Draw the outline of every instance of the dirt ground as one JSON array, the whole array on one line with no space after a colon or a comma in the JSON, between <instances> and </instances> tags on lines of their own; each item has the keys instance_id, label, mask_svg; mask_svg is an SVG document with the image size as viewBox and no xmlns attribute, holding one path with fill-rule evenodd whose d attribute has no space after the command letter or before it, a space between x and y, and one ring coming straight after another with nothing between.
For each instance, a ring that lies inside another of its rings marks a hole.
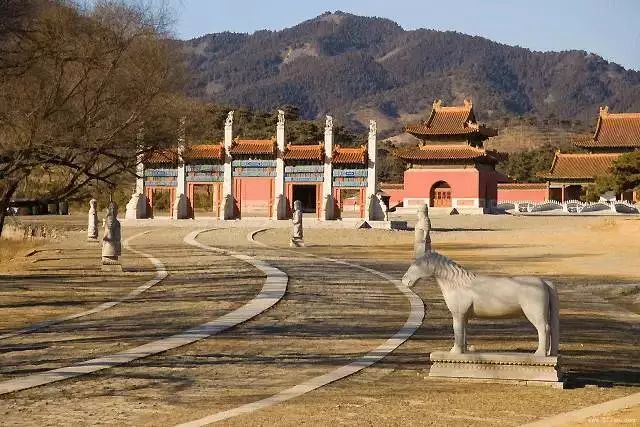
<instances>
[{"instance_id":1,"label":"dirt ground","mask_svg":"<svg viewBox=\"0 0 640 427\"><path fill-rule=\"evenodd\" d=\"M559 217L460 216L432 218L434 248L474 271L496 275L537 274L553 280L560 289L562 330L560 355L572 388L564 390L506 384L470 383L428 379L428 352L451 347L451 320L435 282L421 281L414 289L426 301L426 321L413 337L383 361L351 377L282 404L222 422L227 425L517 425L640 391L640 352L637 317L640 276L638 269L640 221L634 218L567 218ZM0 415L5 425L174 425L258 400L355 360L395 333L405 321L410 308L406 299L391 283L364 271L305 255L312 254L355 262L400 278L411 260L412 232L313 228L305 230L306 247L293 254L288 251L288 229L269 230L257 234L256 239L281 250L253 246L246 239L249 228L212 230L199 236L200 242L256 256L289 274L289 289L283 300L262 315L227 332L178 349L84 377L0 396ZM0 341L0 380L61 366L96 355L107 354L183 330L229 312L257 294L264 279L259 270L223 254L208 252L185 245L181 239L195 227L124 228L127 236L146 230L150 233L131 242L133 247L163 260L171 275L136 299L103 312L27 335ZM127 293L153 276L153 267L146 259L130 253L122 257L126 273L107 275L95 269L95 256L78 233L58 245L47 245L38 262L26 261L10 271L0 272L0 333L51 317L78 311ZM468 341L479 350L534 351L535 331L525 320L472 321ZM637 418L637 408L611 415L621 419ZM596 417L588 425L610 425L612 418Z\"/></svg>"}]
</instances>

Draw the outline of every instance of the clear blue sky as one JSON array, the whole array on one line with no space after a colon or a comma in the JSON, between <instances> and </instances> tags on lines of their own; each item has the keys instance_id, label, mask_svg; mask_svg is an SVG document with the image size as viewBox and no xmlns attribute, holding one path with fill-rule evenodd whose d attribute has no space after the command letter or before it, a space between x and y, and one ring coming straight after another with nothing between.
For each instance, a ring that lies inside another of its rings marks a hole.
<instances>
[{"instance_id":1,"label":"clear blue sky","mask_svg":"<svg viewBox=\"0 0 640 427\"><path fill-rule=\"evenodd\" d=\"M179 38L187 39L214 32L226 31L251 33L261 29L277 30L289 27L327 11L339 10L359 15L384 17L395 21L406 29L426 28L442 30L453 30L468 34L481 36L500 42L543 51L577 49L595 53L629 68L640 70L640 0L395 0L326 0L320 1L288 0L168 0L177 16L176 31Z\"/></svg>"}]
</instances>

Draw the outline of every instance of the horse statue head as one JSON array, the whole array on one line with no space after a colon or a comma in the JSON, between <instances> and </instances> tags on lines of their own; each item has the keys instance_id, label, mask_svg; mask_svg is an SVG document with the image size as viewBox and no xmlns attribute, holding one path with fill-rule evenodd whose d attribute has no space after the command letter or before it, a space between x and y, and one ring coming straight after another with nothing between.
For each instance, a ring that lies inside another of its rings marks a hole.
<instances>
[{"instance_id":1,"label":"horse statue head","mask_svg":"<svg viewBox=\"0 0 640 427\"><path fill-rule=\"evenodd\" d=\"M402 279L402 282L405 286L410 287L414 285L419 279L424 278L433 277L436 272L436 264L433 259L437 252L428 252L414 262L408 269Z\"/></svg>"}]
</instances>

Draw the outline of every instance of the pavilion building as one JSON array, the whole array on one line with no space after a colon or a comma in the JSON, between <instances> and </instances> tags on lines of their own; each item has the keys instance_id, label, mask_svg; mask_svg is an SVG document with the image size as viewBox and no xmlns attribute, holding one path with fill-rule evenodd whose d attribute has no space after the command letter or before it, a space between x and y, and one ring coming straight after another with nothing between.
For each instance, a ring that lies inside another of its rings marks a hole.
<instances>
[{"instance_id":1,"label":"pavilion building","mask_svg":"<svg viewBox=\"0 0 640 427\"><path fill-rule=\"evenodd\" d=\"M290 218L294 200L301 200L304 211L320 219L337 219L351 217L372 220L384 220L384 213L376 193L376 124L371 120L368 144L358 147L343 147L333 144L333 119L327 115L324 141L313 144L295 145L286 143L284 112L280 111L274 139L245 139L233 136L233 112L226 118L224 142L186 146L184 130L180 131L177 150L160 150L152 153L139 164L136 192L127 208L135 209L140 198L147 202L140 209L145 211L128 213L126 218L143 218L161 215L158 200L162 199L166 216L179 219L196 217L199 205L197 201L205 201L209 215L224 219L255 217L278 219Z\"/></svg>"},{"instance_id":2,"label":"pavilion building","mask_svg":"<svg viewBox=\"0 0 640 427\"><path fill-rule=\"evenodd\" d=\"M547 181L549 189L549 199L562 202L570 200L579 200L584 193L586 186L594 182L596 177L610 173L614 161L622 154L640 149L640 113L610 113L607 106L600 108L594 136L574 142L575 146L587 151L586 153L566 153L556 152L549 172L542 175ZM630 191L618 196L625 200L631 201L635 198L633 192Z\"/></svg>"},{"instance_id":3,"label":"pavilion building","mask_svg":"<svg viewBox=\"0 0 640 427\"><path fill-rule=\"evenodd\" d=\"M421 140L417 147L397 151L395 155L407 162L408 167L404 174L403 207L412 209L425 203L434 208L443 208L450 212L454 209L460 213L480 214L487 212L495 205L497 198L497 182L504 180L504 176L496 171L497 153L485 150L482 145L489 138L497 135L497 130L478 123L470 100L465 100L462 106L444 106L440 100L436 100L430 113L424 121L406 127L406 131Z\"/></svg>"}]
</instances>

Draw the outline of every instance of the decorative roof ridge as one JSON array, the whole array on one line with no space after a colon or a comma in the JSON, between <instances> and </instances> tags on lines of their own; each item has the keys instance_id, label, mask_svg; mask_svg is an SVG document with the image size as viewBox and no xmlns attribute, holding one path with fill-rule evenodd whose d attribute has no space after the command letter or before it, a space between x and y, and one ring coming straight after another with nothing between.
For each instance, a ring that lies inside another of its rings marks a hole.
<instances>
[{"instance_id":1,"label":"decorative roof ridge","mask_svg":"<svg viewBox=\"0 0 640 427\"><path fill-rule=\"evenodd\" d=\"M324 146L324 142L319 142L315 144L297 144L287 143L286 148L288 149L292 148L297 149L299 149L311 147L318 147L318 146L322 147Z\"/></svg>"},{"instance_id":2,"label":"decorative roof ridge","mask_svg":"<svg viewBox=\"0 0 640 427\"><path fill-rule=\"evenodd\" d=\"M603 119L610 120L629 118L640 119L640 112L621 112L619 113L608 113L604 116L601 116Z\"/></svg>"},{"instance_id":3,"label":"decorative roof ridge","mask_svg":"<svg viewBox=\"0 0 640 427\"><path fill-rule=\"evenodd\" d=\"M345 150L362 151L366 151L367 147L363 144L357 147L344 147L338 144L337 143L334 147L335 150Z\"/></svg>"},{"instance_id":4,"label":"decorative roof ridge","mask_svg":"<svg viewBox=\"0 0 640 427\"><path fill-rule=\"evenodd\" d=\"M620 153L561 153L558 149L556 152L556 156L569 157L615 157L620 156Z\"/></svg>"},{"instance_id":5,"label":"decorative roof ridge","mask_svg":"<svg viewBox=\"0 0 640 427\"><path fill-rule=\"evenodd\" d=\"M442 99L435 99L432 105L432 110L441 111L443 110L448 111L464 111L473 109L473 104L471 98L465 98L463 101L463 105L455 105L447 106L443 105Z\"/></svg>"},{"instance_id":6,"label":"decorative roof ridge","mask_svg":"<svg viewBox=\"0 0 640 427\"><path fill-rule=\"evenodd\" d=\"M220 146L224 145L224 142L222 141L215 143L201 143L188 145L187 144L186 149L197 147Z\"/></svg>"},{"instance_id":7,"label":"decorative roof ridge","mask_svg":"<svg viewBox=\"0 0 640 427\"><path fill-rule=\"evenodd\" d=\"M272 137L268 139L240 139L240 137L236 136L233 141L237 143L257 144L271 142L275 143L277 138L273 137Z\"/></svg>"},{"instance_id":8,"label":"decorative roof ridge","mask_svg":"<svg viewBox=\"0 0 640 427\"><path fill-rule=\"evenodd\" d=\"M640 112L620 112L616 113L610 112L609 106L601 106L599 110L599 118L609 119L626 118L640 118Z\"/></svg>"},{"instance_id":9,"label":"decorative roof ridge","mask_svg":"<svg viewBox=\"0 0 640 427\"><path fill-rule=\"evenodd\" d=\"M461 148L468 149L482 153L486 153L486 149L482 148L475 147L471 145L467 144L428 144L424 143L426 144L421 144L416 147L423 150L431 148L461 149Z\"/></svg>"}]
</instances>

